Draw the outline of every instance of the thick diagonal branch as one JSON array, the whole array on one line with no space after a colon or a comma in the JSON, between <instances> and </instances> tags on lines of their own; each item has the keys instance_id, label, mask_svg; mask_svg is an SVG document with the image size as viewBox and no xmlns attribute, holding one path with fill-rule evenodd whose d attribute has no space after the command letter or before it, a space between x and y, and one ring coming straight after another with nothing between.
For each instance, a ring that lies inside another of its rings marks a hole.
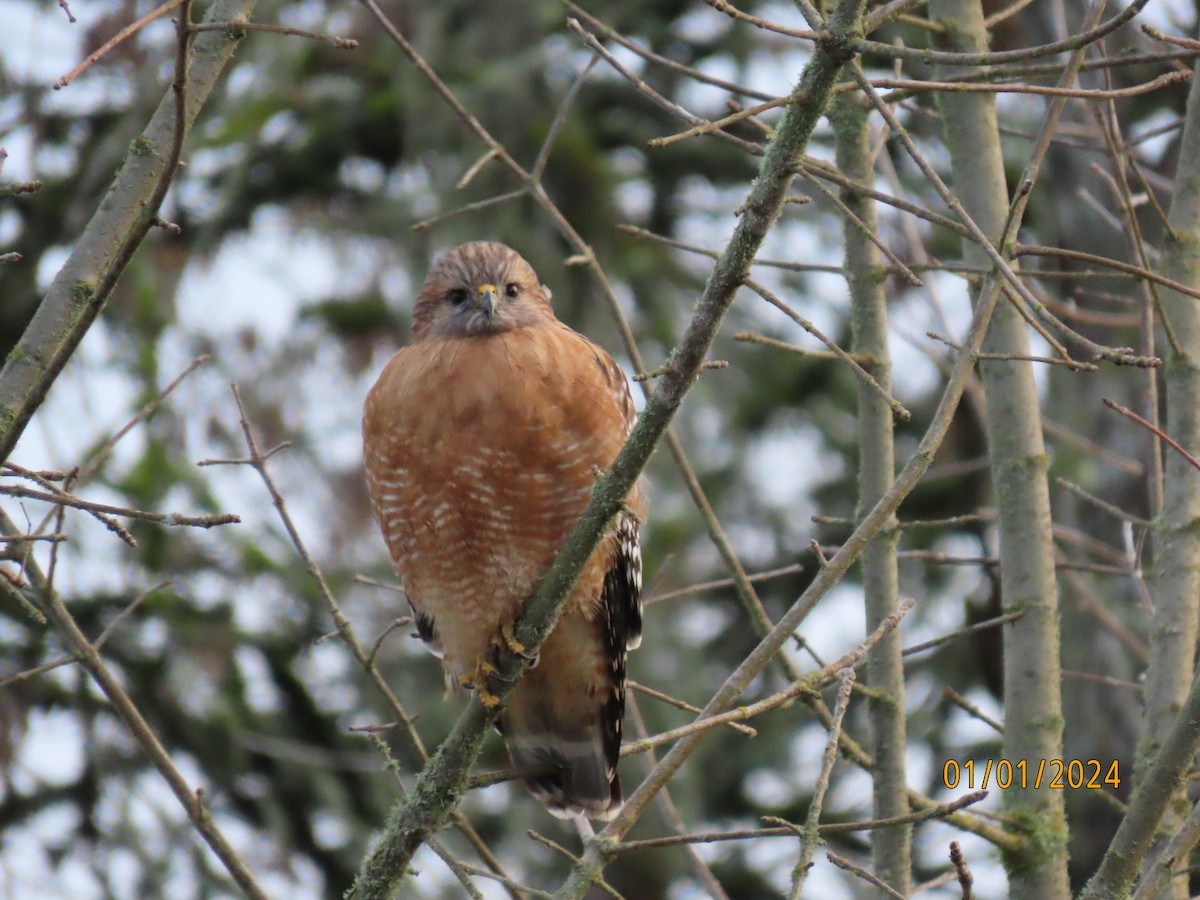
<instances>
[{"instance_id":1,"label":"thick diagonal branch","mask_svg":"<svg viewBox=\"0 0 1200 900\"><path fill-rule=\"evenodd\" d=\"M32 416L79 343L103 309L119 277L152 226L177 166L181 141L208 98L241 39L229 31L202 34L192 42L186 80L185 114L181 129L176 129L176 106L182 85L181 74L165 94L144 132L132 142L124 162L97 211L75 243L72 252L53 281L21 339L0 370L0 461L8 458ZM227 22L249 17L258 0L218 0L209 9L206 22Z\"/></svg>"}]
</instances>

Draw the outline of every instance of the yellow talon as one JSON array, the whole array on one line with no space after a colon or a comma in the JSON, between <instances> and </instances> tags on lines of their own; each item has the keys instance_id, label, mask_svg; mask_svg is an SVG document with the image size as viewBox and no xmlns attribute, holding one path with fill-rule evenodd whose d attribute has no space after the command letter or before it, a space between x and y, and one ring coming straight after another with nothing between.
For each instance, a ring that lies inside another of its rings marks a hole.
<instances>
[{"instance_id":1,"label":"yellow talon","mask_svg":"<svg viewBox=\"0 0 1200 900\"><path fill-rule=\"evenodd\" d=\"M501 626L499 633L491 638L491 644L499 648L508 650L517 654L524 654L526 649L524 645L516 639L514 627L512 623L506 623Z\"/></svg>"},{"instance_id":2,"label":"yellow talon","mask_svg":"<svg viewBox=\"0 0 1200 900\"><path fill-rule=\"evenodd\" d=\"M481 703L490 710L500 705L500 698L488 690L487 683L489 676L498 674L498 669L488 661L482 659L472 672L465 673L459 677L459 683L465 688L471 689L476 692Z\"/></svg>"}]
</instances>

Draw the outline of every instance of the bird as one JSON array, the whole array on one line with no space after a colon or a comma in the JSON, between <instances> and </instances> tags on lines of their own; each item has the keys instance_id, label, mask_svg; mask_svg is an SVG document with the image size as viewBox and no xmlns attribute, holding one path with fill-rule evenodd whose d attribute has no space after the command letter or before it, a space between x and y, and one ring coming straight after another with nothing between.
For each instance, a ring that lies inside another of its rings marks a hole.
<instances>
[{"instance_id":1,"label":"bird","mask_svg":"<svg viewBox=\"0 0 1200 900\"><path fill-rule=\"evenodd\" d=\"M606 351L556 318L550 294L523 256L501 242L481 241L459 245L436 260L416 297L411 340L393 355L365 399L362 423L364 464L371 503L411 610L418 636L442 660L449 694L458 686L473 690L486 707L500 706L488 685L500 649L523 654L528 667L495 723L528 790L558 818L611 820L624 800L617 770L625 702L627 652L639 647L642 631L640 530L647 506L640 484L633 488L571 590L555 626L534 656L515 637L513 625L587 504L598 474L610 468L637 417L625 375Z\"/></svg>"}]
</instances>

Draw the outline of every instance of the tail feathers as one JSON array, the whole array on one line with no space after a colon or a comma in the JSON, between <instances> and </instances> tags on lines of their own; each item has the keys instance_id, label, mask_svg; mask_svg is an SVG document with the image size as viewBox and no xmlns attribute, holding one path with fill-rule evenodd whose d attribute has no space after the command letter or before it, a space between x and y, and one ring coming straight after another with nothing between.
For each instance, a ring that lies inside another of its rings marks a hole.
<instances>
[{"instance_id":1,"label":"tail feathers","mask_svg":"<svg viewBox=\"0 0 1200 900\"><path fill-rule=\"evenodd\" d=\"M505 724L503 731L511 760L518 769L535 768L543 771L522 779L525 786L555 817L567 819L580 816L607 821L616 816L624 802L619 778L607 759L599 726L571 734L557 734L544 731L519 731Z\"/></svg>"}]
</instances>

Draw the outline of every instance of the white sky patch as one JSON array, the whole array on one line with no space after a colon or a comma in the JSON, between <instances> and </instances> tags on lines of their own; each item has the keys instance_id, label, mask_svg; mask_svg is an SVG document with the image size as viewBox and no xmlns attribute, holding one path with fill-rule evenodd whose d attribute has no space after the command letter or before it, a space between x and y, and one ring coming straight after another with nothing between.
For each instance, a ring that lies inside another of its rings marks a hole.
<instances>
[{"instance_id":1,"label":"white sky patch","mask_svg":"<svg viewBox=\"0 0 1200 900\"><path fill-rule=\"evenodd\" d=\"M383 190L387 182L388 172L380 162L362 157L356 157L345 160L340 166L338 172L339 181L349 188L366 193L377 193Z\"/></svg>"},{"instance_id":2,"label":"white sky patch","mask_svg":"<svg viewBox=\"0 0 1200 900\"><path fill-rule=\"evenodd\" d=\"M67 711L46 712L34 709L27 718L25 739L18 744L18 751L11 777L13 785L18 791L30 791L35 783L63 785L79 778L84 764L83 743L84 735L77 719Z\"/></svg>"},{"instance_id":3,"label":"white sky patch","mask_svg":"<svg viewBox=\"0 0 1200 900\"><path fill-rule=\"evenodd\" d=\"M956 709L949 718L945 731L945 738L948 746L969 746L990 741L998 741L1000 736L992 727L964 710ZM967 699L993 720L1003 722L1005 713L994 697L988 691L978 688L966 693Z\"/></svg>"},{"instance_id":4,"label":"white sky patch","mask_svg":"<svg viewBox=\"0 0 1200 900\"><path fill-rule=\"evenodd\" d=\"M9 247L18 237L20 233L22 218L12 209L0 211L0 247L5 247L5 252L9 252L13 248Z\"/></svg>"},{"instance_id":5,"label":"white sky patch","mask_svg":"<svg viewBox=\"0 0 1200 900\"><path fill-rule=\"evenodd\" d=\"M947 273L920 273L926 287L905 294L902 302L889 302L889 348L892 358L896 392L905 397L916 397L933 390L946 380L928 354L945 359L952 350L925 335L929 330L957 343L962 342L970 323L972 312L966 284L960 277Z\"/></svg>"},{"instance_id":6,"label":"white sky patch","mask_svg":"<svg viewBox=\"0 0 1200 900\"><path fill-rule=\"evenodd\" d=\"M353 835L344 818L333 815L325 811L318 810L310 817L315 841L321 846L327 848L338 848L346 845Z\"/></svg>"},{"instance_id":7,"label":"white sky patch","mask_svg":"<svg viewBox=\"0 0 1200 900\"><path fill-rule=\"evenodd\" d=\"M57 866L52 865L49 855L50 848L61 848L62 835L71 833L78 825L78 813L67 804L60 802L32 816L21 828L6 829L4 845L0 850L0 884L4 885L6 898L40 898L51 896L90 897L97 894L94 875L75 860L67 859Z\"/></svg>"},{"instance_id":8,"label":"white sky patch","mask_svg":"<svg viewBox=\"0 0 1200 900\"><path fill-rule=\"evenodd\" d=\"M794 801L797 795L795 780L787 778L779 770L760 768L749 773L742 785L744 795L757 806L765 808L780 807L787 805Z\"/></svg>"},{"instance_id":9,"label":"white sky patch","mask_svg":"<svg viewBox=\"0 0 1200 900\"><path fill-rule=\"evenodd\" d=\"M678 608L672 630L681 641L691 647L703 647L725 631L733 617L732 611L709 604L700 605L688 604Z\"/></svg>"},{"instance_id":10,"label":"white sky patch","mask_svg":"<svg viewBox=\"0 0 1200 900\"><path fill-rule=\"evenodd\" d=\"M616 202L625 218L635 221L643 220L649 216L653 204L654 194L644 181L631 179L623 181L617 186L616 195Z\"/></svg>"},{"instance_id":11,"label":"white sky patch","mask_svg":"<svg viewBox=\"0 0 1200 900\"><path fill-rule=\"evenodd\" d=\"M356 689L345 681L351 658L340 641L331 640L311 647L298 658L296 668L298 674L310 688L315 701L323 711L337 711L355 708L357 697Z\"/></svg>"},{"instance_id":12,"label":"white sky patch","mask_svg":"<svg viewBox=\"0 0 1200 900\"><path fill-rule=\"evenodd\" d=\"M43 4L8 2L4 5L3 17L4 27L0 35L0 53L4 58L6 68L17 74L51 83L76 65L81 55L80 49L84 35L95 19L108 11L105 6L91 7L85 4L82 10L73 10L78 22L72 26L63 11L54 7L52 15ZM11 176L6 167L6 178Z\"/></svg>"},{"instance_id":13,"label":"white sky patch","mask_svg":"<svg viewBox=\"0 0 1200 900\"><path fill-rule=\"evenodd\" d=\"M1139 154L1154 161L1160 161L1170 147L1178 140L1179 130L1182 126L1182 119L1171 111L1160 109L1147 116L1128 136L1130 143L1142 136L1156 132L1160 133L1139 143ZM1134 198L1140 196L1141 192L1137 191ZM1167 128L1177 123L1179 127Z\"/></svg>"},{"instance_id":14,"label":"white sky patch","mask_svg":"<svg viewBox=\"0 0 1200 900\"><path fill-rule=\"evenodd\" d=\"M797 861L798 843L796 839L784 839L774 838L746 842L746 858L749 865L756 871L763 874L774 888L782 895L786 895L790 887L792 869ZM803 896L828 900L852 900L855 894L848 890L839 869L827 860L822 852L818 851L814 856L814 864L806 876Z\"/></svg>"},{"instance_id":15,"label":"white sky patch","mask_svg":"<svg viewBox=\"0 0 1200 900\"><path fill-rule=\"evenodd\" d=\"M283 703L270 674L268 665L258 649L247 645L241 645L235 650L234 658L245 687L245 698L250 707L261 713L277 712L283 710Z\"/></svg>"},{"instance_id":16,"label":"white sky patch","mask_svg":"<svg viewBox=\"0 0 1200 900\"><path fill-rule=\"evenodd\" d=\"M612 56L623 68L639 77L644 76L645 60L633 51L615 43L611 43L607 48ZM605 71L612 77L623 80L624 76L620 74L606 61L602 60L597 67Z\"/></svg>"},{"instance_id":17,"label":"white sky patch","mask_svg":"<svg viewBox=\"0 0 1200 900\"><path fill-rule=\"evenodd\" d=\"M192 262L181 281L178 298L179 326L191 335L222 335L241 328L253 328L261 338L269 343L279 342L295 325L298 309L305 303L342 291L344 285L346 262L328 240L316 234L297 233L288 226L289 216L278 208L265 208L254 215L248 234L227 242L209 264Z\"/></svg>"},{"instance_id":18,"label":"white sky patch","mask_svg":"<svg viewBox=\"0 0 1200 900\"><path fill-rule=\"evenodd\" d=\"M866 635L864 603L861 588L856 585L840 584L831 589L815 606L799 630L821 655L828 660L834 659L860 644ZM811 658L804 655L803 668L811 668Z\"/></svg>"},{"instance_id":19,"label":"white sky patch","mask_svg":"<svg viewBox=\"0 0 1200 900\"><path fill-rule=\"evenodd\" d=\"M44 291L48 288L57 274L69 257L69 248L63 247L52 247L45 251L39 260L37 274L37 283L40 291ZM7 178L8 168L6 163L5 172Z\"/></svg>"},{"instance_id":20,"label":"white sky patch","mask_svg":"<svg viewBox=\"0 0 1200 900\"><path fill-rule=\"evenodd\" d=\"M776 509L791 509L795 520L804 521L816 510L810 499L810 491L815 484L836 477L843 468L843 462L826 448L816 428L806 425L783 430L772 430L753 443L748 450L747 476L758 499L768 507Z\"/></svg>"}]
</instances>

